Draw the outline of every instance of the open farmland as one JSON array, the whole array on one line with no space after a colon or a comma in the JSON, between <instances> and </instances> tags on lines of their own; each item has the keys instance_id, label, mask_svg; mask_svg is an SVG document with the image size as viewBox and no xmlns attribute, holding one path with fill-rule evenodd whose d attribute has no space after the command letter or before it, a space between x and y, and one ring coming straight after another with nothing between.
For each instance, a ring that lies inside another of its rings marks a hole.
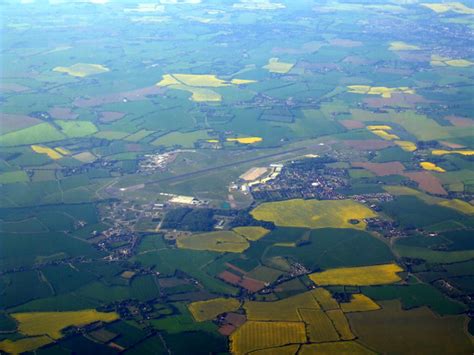
<instances>
[{"instance_id":1,"label":"open farmland","mask_svg":"<svg viewBox=\"0 0 474 355\"><path fill-rule=\"evenodd\" d=\"M319 1L315 0L163 0L152 3L115 0L54 1L4 0L1 5L0 136L0 353L57 354L197 354L293 355L304 354L473 354L474 243L473 92L474 46L472 1L358 0Z\"/></svg>"},{"instance_id":2,"label":"open farmland","mask_svg":"<svg viewBox=\"0 0 474 355\"><path fill-rule=\"evenodd\" d=\"M84 311L62 312L45 312L15 313L11 315L19 324L18 328L21 333L28 336L36 336L45 334L54 339L58 339L62 337L61 330L69 326L83 326L97 321L110 322L119 318L117 314L113 312L109 313L99 312L95 310L82 310Z\"/></svg>"},{"instance_id":3,"label":"open farmland","mask_svg":"<svg viewBox=\"0 0 474 355\"><path fill-rule=\"evenodd\" d=\"M4 352L14 354L18 354L27 352L31 351L50 343L54 340L47 336L39 336L37 337L30 337L12 341L8 339L0 342L0 350Z\"/></svg>"},{"instance_id":4,"label":"open farmland","mask_svg":"<svg viewBox=\"0 0 474 355\"><path fill-rule=\"evenodd\" d=\"M231 298L226 299L224 298L218 298L205 301L200 301L191 303L188 307L194 318L198 321L212 320L218 315L224 313L237 310L241 304L238 300Z\"/></svg>"},{"instance_id":5,"label":"open farmland","mask_svg":"<svg viewBox=\"0 0 474 355\"><path fill-rule=\"evenodd\" d=\"M434 354L440 354L452 352L460 354L469 352L473 347L464 329L465 320L464 316L453 316L438 318L426 307L405 311L401 310L399 301L381 302L382 309L372 312L353 313L348 315L353 330L359 338L359 342L379 352L417 353L427 351ZM420 333L418 329L425 330ZM397 337L392 336L397 333Z\"/></svg>"},{"instance_id":6,"label":"open farmland","mask_svg":"<svg viewBox=\"0 0 474 355\"><path fill-rule=\"evenodd\" d=\"M324 355L339 354L367 355L372 355L376 353L366 347L355 341L345 341L343 342L332 342L316 344L311 344L303 345L300 350L298 354L307 355L313 354L315 353Z\"/></svg>"},{"instance_id":7,"label":"open farmland","mask_svg":"<svg viewBox=\"0 0 474 355\"><path fill-rule=\"evenodd\" d=\"M262 238L270 232L270 231L262 227L256 226L258 227L247 226L249 227L238 227L233 229L233 231L251 241L256 241Z\"/></svg>"},{"instance_id":8,"label":"open farmland","mask_svg":"<svg viewBox=\"0 0 474 355\"><path fill-rule=\"evenodd\" d=\"M302 319L306 324L308 337L310 342L317 342L315 343L337 341L341 338L335 328L333 323L324 311L315 309L307 309L303 308L299 310Z\"/></svg>"},{"instance_id":9,"label":"open farmland","mask_svg":"<svg viewBox=\"0 0 474 355\"><path fill-rule=\"evenodd\" d=\"M316 301L311 291L281 300L270 302L256 302L252 301L244 303L244 310L245 308L249 320L268 321L300 321L301 319L297 309L302 308L320 309L319 305Z\"/></svg>"},{"instance_id":10,"label":"open farmland","mask_svg":"<svg viewBox=\"0 0 474 355\"><path fill-rule=\"evenodd\" d=\"M238 253L246 250L249 246L248 241L240 235L231 231L225 231L221 232L214 232L199 234L188 236L179 237L177 241L177 246L181 248L197 250L206 250L222 252L231 252Z\"/></svg>"},{"instance_id":11,"label":"open farmland","mask_svg":"<svg viewBox=\"0 0 474 355\"><path fill-rule=\"evenodd\" d=\"M345 285L360 286L369 285L388 284L398 282L402 279L396 274L404 270L396 264L387 264L383 265L366 266L360 267L331 269L321 272L311 274L310 277L312 281L319 285Z\"/></svg>"},{"instance_id":12,"label":"open farmland","mask_svg":"<svg viewBox=\"0 0 474 355\"><path fill-rule=\"evenodd\" d=\"M67 67L59 66L54 68L53 71L61 73L65 73L71 76L76 77L84 77L98 74L108 72L109 70L108 68L102 65L98 64L77 63Z\"/></svg>"},{"instance_id":13,"label":"open farmland","mask_svg":"<svg viewBox=\"0 0 474 355\"><path fill-rule=\"evenodd\" d=\"M380 306L368 297L362 294L353 294L350 302L345 303L341 303L341 307L342 311L346 313L353 312L360 312L371 311L380 309Z\"/></svg>"},{"instance_id":14,"label":"open farmland","mask_svg":"<svg viewBox=\"0 0 474 355\"><path fill-rule=\"evenodd\" d=\"M231 351L235 354L245 354L255 350L276 347L292 343L302 343L306 342L306 333L304 323L300 322L266 322L248 321L235 332L231 336Z\"/></svg>"},{"instance_id":15,"label":"open farmland","mask_svg":"<svg viewBox=\"0 0 474 355\"><path fill-rule=\"evenodd\" d=\"M255 219L274 222L277 226L316 228L346 228L365 229L365 222L361 219L376 216L375 212L362 205L350 200L332 201L300 200L291 200L287 201L266 203L260 205L251 212ZM357 223L351 223L350 220L357 220Z\"/></svg>"}]
</instances>

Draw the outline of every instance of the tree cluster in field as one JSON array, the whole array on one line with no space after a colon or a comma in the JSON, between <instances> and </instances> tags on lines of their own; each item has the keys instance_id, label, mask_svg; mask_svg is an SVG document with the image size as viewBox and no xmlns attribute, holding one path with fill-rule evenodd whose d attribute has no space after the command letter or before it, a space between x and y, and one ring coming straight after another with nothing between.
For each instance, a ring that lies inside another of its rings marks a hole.
<instances>
[{"instance_id":1,"label":"tree cluster in field","mask_svg":"<svg viewBox=\"0 0 474 355\"><path fill-rule=\"evenodd\" d=\"M162 224L162 228L169 229L177 229L189 231L209 231L213 230L213 227L216 222L214 218L214 213L212 209L206 209L202 208L198 209L194 209L186 207L181 207L168 211L165 216Z\"/></svg>"},{"instance_id":2,"label":"tree cluster in field","mask_svg":"<svg viewBox=\"0 0 474 355\"><path fill-rule=\"evenodd\" d=\"M274 230L275 226L273 222L260 221L255 219L250 215L249 210L239 210L235 215L234 219L229 224L231 228L233 228L243 226L260 226L270 230Z\"/></svg>"}]
</instances>

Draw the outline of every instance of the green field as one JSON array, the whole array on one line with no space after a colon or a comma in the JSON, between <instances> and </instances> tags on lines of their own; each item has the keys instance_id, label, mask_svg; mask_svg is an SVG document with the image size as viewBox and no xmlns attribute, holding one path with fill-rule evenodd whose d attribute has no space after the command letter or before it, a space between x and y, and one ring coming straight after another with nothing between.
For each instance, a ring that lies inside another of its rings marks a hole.
<instances>
[{"instance_id":1,"label":"green field","mask_svg":"<svg viewBox=\"0 0 474 355\"><path fill-rule=\"evenodd\" d=\"M464 329L466 320L465 316L454 316L438 318L427 308L419 308L408 311L401 310L399 301L381 302L382 310L371 312L351 313L348 317L354 333L358 336L361 343L379 352L417 353L426 351L439 354L452 352L459 353L469 353L472 345ZM423 328L423 332L418 331ZM397 337L392 336L397 333Z\"/></svg>"},{"instance_id":2,"label":"green field","mask_svg":"<svg viewBox=\"0 0 474 355\"><path fill-rule=\"evenodd\" d=\"M221 232L213 232L180 237L177 240L177 246L180 248L198 250L205 250L223 252L230 252L239 253L248 248L249 244L247 240L235 232L229 231L225 231Z\"/></svg>"}]
</instances>

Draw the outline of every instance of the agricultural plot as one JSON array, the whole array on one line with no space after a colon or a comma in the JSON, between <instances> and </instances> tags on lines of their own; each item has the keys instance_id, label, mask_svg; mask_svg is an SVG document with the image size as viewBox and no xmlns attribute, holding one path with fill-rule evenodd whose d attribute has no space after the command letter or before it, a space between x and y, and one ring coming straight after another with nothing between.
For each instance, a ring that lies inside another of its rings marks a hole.
<instances>
[{"instance_id":1,"label":"agricultural plot","mask_svg":"<svg viewBox=\"0 0 474 355\"><path fill-rule=\"evenodd\" d=\"M318 201L314 200L291 200L278 202L264 203L255 208L251 213L253 217L259 220L271 221L279 226L292 227L321 228L344 228L365 229L366 223L361 219L375 217L376 213L363 205L351 200Z\"/></svg>"},{"instance_id":2,"label":"agricultural plot","mask_svg":"<svg viewBox=\"0 0 474 355\"><path fill-rule=\"evenodd\" d=\"M406 187L398 186L385 186L384 189L388 192L396 196L414 196L418 198L424 202L430 205L438 205L444 207L450 208L468 215L474 214L474 206L467 202L457 199L445 199L438 197L431 196L417 190Z\"/></svg>"},{"instance_id":3,"label":"agricultural plot","mask_svg":"<svg viewBox=\"0 0 474 355\"><path fill-rule=\"evenodd\" d=\"M446 172L446 170L438 166L434 163L428 162L421 162L420 165L424 170L438 172L438 173L442 173Z\"/></svg>"},{"instance_id":4,"label":"agricultural plot","mask_svg":"<svg viewBox=\"0 0 474 355\"><path fill-rule=\"evenodd\" d=\"M474 9L470 8L462 3L463 2L452 2L448 3L422 3L421 5L426 7L437 13L453 12L463 14L474 14Z\"/></svg>"},{"instance_id":5,"label":"agricultural plot","mask_svg":"<svg viewBox=\"0 0 474 355\"><path fill-rule=\"evenodd\" d=\"M316 301L311 291L303 293L282 300L270 302L259 302L249 301L244 303L244 307L248 320L261 321L302 321L298 311L299 308L319 309L320 307Z\"/></svg>"},{"instance_id":6,"label":"agricultural plot","mask_svg":"<svg viewBox=\"0 0 474 355\"><path fill-rule=\"evenodd\" d=\"M229 82L218 78L214 75L206 74L165 74L160 82L155 85L177 90L189 91L192 95L190 99L196 102L218 102L222 101L222 96L217 92L209 88L215 88L244 85L250 84L255 82L254 80L234 79Z\"/></svg>"},{"instance_id":7,"label":"agricultural plot","mask_svg":"<svg viewBox=\"0 0 474 355\"><path fill-rule=\"evenodd\" d=\"M180 146L184 148L192 148L198 140L206 140L209 136L207 131L196 131L192 132L184 132L186 133L179 132L175 132L169 133L158 138L152 142L153 145L160 146L166 146L170 147L175 146Z\"/></svg>"},{"instance_id":8,"label":"agricultural plot","mask_svg":"<svg viewBox=\"0 0 474 355\"><path fill-rule=\"evenodd\" d=\"M194 302L188 305L188 308L193 316L197 321L203 321L210 320L214 319L217 315L237 310L240 306L240 302L238 300L231 298L218 298L205 301Z\"/></svg>"},{"instance_id":9,"label":"agricultural plot","mask_svg":"<svg viewBox=\"0 0 474 355\"><path fill-rule=\"evenodd\" d=\"M402 268L395 264L387 264L383 265L379 265L358 267L330 269L326 271L309 274L312 281L319 285L346 285L359 286L385 284L395 283L402 280L397 273L402 272Z\"/></svg>"},{"instance_id":10,"label":"agricultural plot","mask_svg":"<svg viewBox=\"0 0 474 355\"><path fill-rule=\"evenodd\" d=\"M454 59L437 55L432 55L431 58L430 64L435 67L441 67L448 66L461 68L465 67L469 67L473 65L474 65L474 62L464 59Z\"/></svg>"},{"instance_id":11,"label":"agricultural plot","mask_svg":"<svg viewBox=\"0 0 474 355\"><path fill-rule=\"evenodd\" d=\"M270 58L267 65L266 64L263 68L268 70L268 71L272 73L285 74L287 73L293 68L294 64L290 63L282 62L277 58Z\"/></svg>"},{"instance_id":12,"label":"agricultural plot","mask_svg":"<svg viewBox=\"0 0 474 355\"><path fill-rule=\"evenodd\" d=\"M438 140L446 139L450 140L459 137L463 137L467 136L467 132L460 127L444 126L439 125L435 120L431 119L424 115L418 114L411 110L400 112L388 109L386 113L375 113L359 109L351 109L351 113L356 120L365 121L387 123L395 123L400 125L408 132L415 136L419 140Z\"/></svg>"},{"instance_id":13,"label":"agricultural plot","mask_svg":"<svg viewBox=\"0 0 474 355\"><path fill-rule=\"evenodd\" d=\"M340 337L334 326L332 321L324 311L315 309L305 309L303 308L299 310L302 320L305 322L307 330L308 337L310 342L318 343L323 342L327 342L338 341Z\"/></svg>"},{"instance_id":14,"label":"agricultural plot","mask_svg":"<svg viewBox=\"0 0 474 355\"><path fill-rule=\"evenodd\" d=\"M466 261L474 257L474 250L450 251L444 251L432 250L427 248L421 247L415 247L403 245L397 243L395 247L396 251L401 256L409 258L417 258L425 260L426 262L437 263L452 263Z\"/></svg>"},{"instance_id":15,"label":"agricultural plot","mask_svg":"<svg viewBox=\"0 0 474 355\"><path fill-rule=\"evenodd\" d=\"M347 315L354 333L358 336L358 341L378 352L409 353L429 352L435 354L443 354L453 352L458 354L469 353L472 349L472 344L464 329L466 320L465 316L453 316L438 318L428 309L424 307L408 311L401 310L399 301L381 302L381 309L373 312L363 312L351 313ZM397 333L397 337L392 336Z\"/></svg>"},{"instance_id":16,"label":"agricultural plot","mask_svg":"<svg viewBox=\"0 0 474 355\"><path fill-rule=\"evenodd\" d=\"M234 354L243 354L260 349L271 348L293 343L302 343L306 342L306 332L304 323L300 322L270 322L248 321L230 336L231 344L231 352Z\"/></svg>"},{"instance_id":17,"label":"agricultural plot","mask_svg":"<svg viewBox=\"0 0 474 355\"><path fill-rule=\"evenodd\" d=\"M334 299L330 293L330 292L323 288L317 288L312 291L312 292L317 301L323 310L327 311L328 310L339 309L339 305L335 299Z\"/></svg>"},{"instance_id":18,"label":"agricultural plot","mask_svg":"<svg viewBox=\"0 0 474 355\"><path fill-rule=\"evenodd\" d=\"M110 322L119 318L118 314L113 312L109 313L100 312L91 309L91 310L64 312L41 312L19 313L13 313L11 316L19 323L18 328L19 332L25 335L30 336L47 335L53 339L58 339L63 336L61 330L69 326L83 326L97 321Z\"/></svg>"},{"instance_id":19,"label":"agricultural plot","mask_svg":"<svg viewBox=\"0 0 474 355\"><path fill-rule=\"evenodd\" d=\"M363 85L352 85L348 87L349 91L347 92L351 93L371 95L379 95L385 98L391 98L393 94L398 93L409 94L413 94L416 92L408 87L397 87L393 88L383 87L374 87Z\"/></svg>"},{"instance_id":20,"label":"agricultural plot","mask_svg":"<svg viewBox=\"0 0 474 355\"><path fill-rule=\"evenodd\" d=\"M355 312L360 312L371 311L380 309L380 306L371 299L363 294L353 294L350 302L340 304L341 308L344 313Z\"/></svg>"},{"instance_id":21,"label":"agricultural plot","mask_svg":"<svg viewBox=\"0 0 474 355\"><path fill-rule=\"evenodd\" d=\"M415 143L414 142L397 140L394 143L401 147L404 151L411 152L413 152L417 150L417 147Z\"/></svg>"},{"instance_id":22,"label":"agricultural plot","mask_svg":"<svg viewBox=\"0 0 474 355\"><path fill-rule=\"evenodd\" d=\"M269 244L264 256L264 261L272 263L273 258L281 258L282 256L296 260L302 263L309 268L320 268L325 269L346 266L359 266L388 263L394 260L394 256L386 244L363 231L351 229L328 229L324 228L311 231L308 239L304 235L298 234L293 238L281 239L286 242L299 243L298 247L290 247L275 246L276 238L273 239L274 234L270 234L261 240L253 250L257 250L257 246ZM284 228L275 230L282 233L292 230L287 228ZM252 252L252 247L248 252Z\"/></svg>"},{"instance_id":23,"label":"agricultural plot","mask_svg":"<svg viewBox=\"0 0 474 355\"><path fill-rule=\"evenodd\" d=\"M11 172L6 172L0 173L0 184L6 184L15 183L28 182L29 178L25 171L9 171Z\"/></svg>"},{"instance_id":24,"label":"agricultural plot","mask_svg":"<svg viewBox=\"0 0 474 355\"><path fill-rule=\"evenodd\" d=\"M263 140L261 137L243 137L239 138L227 138L226 141L231 142L236 142L242 144L252 144L260 142Z\"/></svg>"},{"instance_id":25,"label":"agricultural plot","mask_svg":"<svg viewBox=\"0 0 474 355\"><path fill-rule=\"evenodd\" d=\"M344 340L351 340L355 338L354 334L352 332L349 324L346 317L343 312L342 310L330 310L326 312L326 314L331 320L341 339Z\"/></svg>"},{"instance_id":26,"label":"agricultural plot","mask_svg":"<svg viewBox=\"0 0 474 355\"><path fill-rule=\"evenodd\" d=\"M177 242L178 249L179 248L198 250L205 250L221 252L228 252L239 253L245 251L249 246L249 242L243 236L231 231L219 231L217 232L205 233L187 236L182 236L178 237Z\"/></svg>"},{"instance_id":27,"label":"agricultural plot","mask_svg":"<svg viewBox=\"0 0 474 355\"><path fill-rule=\"evenodd\" d=\"M65 136L48 123L40 123L40 124L26 128L4 134L0 136L0 146L9 147L9 146L26 145L48 142L58 141L66 138Z\"/></svg>"},{"instance_id":28,"label":"agricultural plot","mask_svg":"<svg viewBox=\"0 0 474 355\"><path fill-rule=\"evenodd\" d=\"M262 227L258 226L254 227L255 226L249 226L245 227L237 227L233 229L233 231L249 240L250 241L256 241L262 238L270 232L270 231Z\"/></svg>"},{"instance_id":29,"label":"agricultural plot","mask_svg":"<svg viewBox=\"0 0 474 355\"><path fill-rule=\"evenodd\" d=\"M62 156L59 151L51 148L38 145L32 145L31 148L34 152L41 154L45 154L50 158L54 160L60 159Z\"/></svg>"},{"instance_id":30,"label":"agricultural plot","mask_svg":"<svg viewBox=\"0 0 474 355\"><path fill-rule=\"evenodd\" d=\"M435 156L439 156L453 154L457 154L465 156L470 156L474 155L474 151L472 150L447 150L436 149L431 151L431 153Z\"/></svg>"},{"instance_id":31,"label":"agricultural plot","mask_svg":"<svg viewBox=\"0 0 474 355\"><path fill-rule=\"evenodd\" d=\"M66 135L69 138L76 138L88 136L93 134L97 132L97 128L92 122L75 120L76 121L60 120L56 120L55 122L61 129L62 133Z\"/></svg>"},{"instance_id":32,"label":"agricultural plot","mask_svg":"<svg viewBox=\"0 0 474 355\"><path fill-rule=\"evenodd\" d=\"M296 355L300 346L301 345L297 344L295 345L290 345L272 348L270 348L259 350L252 352L253 355L271 355L276 353L276 352L280 355Z\"/></svg>"},{"instance_id":33,"label":"agricultural plot","mask_svg":"<svg viewBox=\"0 0 474 355\"><path fill-rule=\"evenodd\" d=\"M430 203L425 203L426 197L422 200L412 195L406 195L400 196L395 200L387 203L383 205L383 211L390 216L397 219L403 227L417 226L426 228L430 226L435 229L436 225L443 223L453 223L458 226L470 226L470 218L452 207L464 206L461 210L468 211L472 210L465 204L449 203L444 205L440 203L445 199L438 200L434 203L430 202L433 201L428 197Z\"/></svg>"},{"instance_id":34,"label":"agricultural plot","mask_svg":"<svg viewBox=\"0 0 474 355\"><path fill-rule=\"evenodd\" d=\"M78 63L72 65L68 67L59 66L54 68L53 71L61 73L65 73L71 76L76 77L82 78L87 76L99 74L104 73L109 71L109 69L103 65L97 64L82 63Z\"/></svg>"},{"instance_id":35,"label":"agricultural plot","mask_svg":"<svg viewBox=\"0 0 474 355\"><path fill-rule=\"evenodd\" d=\"M52 343L54 340L47 336L40 336L36 337L30 337L12 341L7 339L0 342L0 351L12 354L18 354L33 351L39 348L48 344Z\"/></svg>"},{"instance_id":36,"label":"agricultural plot","mask_svg":"<svg viewBox=\"0 0 474 355\"><path fill-rule=\"evenodd\" d=\"M32 126L42 123L40 119L25 115L18 115L12 114L0 113L0 124L2 128L2 134L8 133Z\"/></svg>"},{"instance_id":37,"label":"agricultural plot","mask_svg":"<svg viewBox=\"0 0 474 355\"><path fill-rule=\"evenodd\" d=\"M432 286L427 284L417 283L416 284L402 285L391 285L371 287L366 287L362 288L362 293L377 301L395 300L396 299L400 301L403 309L410 309L423 306L427 306L433 311L440 315L457 314L462 313L466 309L464 305L449 298ZM345 306L341 303L341 307L344 311Z\"/></svg>"},{"instance_id":38,"label":"agricultural plot","mask_svg":"<svg viewBox=\"0 0 474 355\"><path fill-rule=\"evenodd\" d=\"M402 41L394 41L396 42L391 42L390 45L389 50L396 51L416 51L422 49L418 46L406 43Z\"/></svg>"},{"instance_id":39,"label":"agricultural plot","mask_svg":"<svg viewBox=\"0 0 474 355\"><path fill-rule=\"evenodd\" d=\"M375 355L376 353L366 347L355 341L346 341L342 342L332 342L317 344L305 344L300 348L299 354L304 355L309 355L317 353L322 355L341 354L364 355Z\"/></svg>"}]
</instances>

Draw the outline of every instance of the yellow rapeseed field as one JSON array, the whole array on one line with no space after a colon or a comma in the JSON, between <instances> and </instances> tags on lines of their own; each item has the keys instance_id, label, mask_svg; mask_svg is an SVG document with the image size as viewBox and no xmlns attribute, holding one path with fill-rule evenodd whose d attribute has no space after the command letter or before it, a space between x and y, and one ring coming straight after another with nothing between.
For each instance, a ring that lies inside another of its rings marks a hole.
<instances>
[{"instance_id":1,"label":"yellow rapeseed field","mask_svg":"<svg viewBox=\"0 0 474 355\"><path fill-rule=\"evenodd\" d=\"M390 45L389 50L396 51L407 51L420 50L420 47L419 47L415 45L411 45L401 41L394 41L396 42L391 42Z\"/></svg>"},{"instance_id":2,"label":"yellow rapeseed field","mask_svg":"<svg viewBox=\"0 0 474 355\"><path fill-rule=\"evenodd\" d=\"M413 94L416 92L408 87L396 87L392 88L386 87L375 87L364 85L349 85L348 88L350 93L362 94L375 95L379 95L385 98L391 98L393 93L398 93Z\"/></svg>"},{"instance_id":3,"label":"yellow rapeseed field","mask_svg":"<svg viewBox=\"0 0 474 355\"><path fill-rule=\"evenodd\" d=\"M396 274L404 270L396 264L390 264L357 267L339 268L331 269L321 272L317 272L309 275L312 281L319 285L340 285L363 286L377 285L395 283L402 279Z\"/></svg>"},{"instance_id":4,"label":"yellow rapeseed field","mask_svg":"<svg viewBox=\"0 0 474 355\"><path fill-rule=\"evenodd\" d=\"M233 231L251 241L256 241L260 239L266 235L270 232L269 230L260 226L247 226L245 227L237 227L233 229Z\"/></svg>"},{"instance_id":5,"label":"yellow rapeseed field","mask_svg":"<svg viewBox=\"0 0 474 355\"><path fill-rule=\"evenodd\" d=\"M421 162L420 165L424 170L432 171L437 172L443 173L447 171L446 170L440 167L433 163L429 162Z\"/></svg>"},{"instance_id":6,"label":"yellow rapeseed field","mask_svg":"<svg viewBox=\"0 0 474 355\"><path fill-rule=\"evenodd\" d=\"M196 88L183 85L179 85L174 87L173 88L181 90L189 91L192 93L191 100L197 102L218 102L222 101L222 96L219 94L209 89L203 88Z\"/></svg>"},{"instance_id":7,"label":"yellow rapeseed field","mask_svg":"<svg viewBox=\"0 0 474 355\"><path fill-rule=\"evenodd\" d=\"M57 149L55 150L51 148L43 146L37 145L31 145L31 149L37 153L41 154L45 154L52 159L55 160L62 158L62 156Z\"/></svg>"},{"instance_id":8,"label":"yellow rapeseed field","mask_svg":"<svg viewBox=\"0 0 474 355\"><path fill-rule=\"evenodd\" d=\"M216 75L208 74L164 74L161 81L156 84L157 86L166 87L173 89L187 91L192 94L191 99L196 102L218 102L222 101L222 96L218 93L210 89L211 88L225 87L233 85L241 85L255 82L254 80L234 79L230 81L226 81L218 78Z\"/></svg>"},{"instance_id":9,"label":"yellow rapeseed field","mask_svg":"<svg viewBox=\"0 0 474 355\"><path fill-rule=\"evenodd\" d=\"M14 341L8 339L0 342L0 351L7 353L14 354L19 354L32 351L43 346L53 342L53 339L47 336L39 336L37 337L30 337L21 339Z\"/></svg>"},{"instance_id":10,"label":"yellow rapeseed field","mask_svg":"<svg viewBox=\"0 0 474 355\"><path fill-rule=\"evenodd\" d=\"M439 205L457 210L465 214L472 215L474 215L474 206L472 205L468 202L462 200L456 199L452 199L454 200L445 200L437 204Z\"/></svg>"},{"instance_id":11,"label":"yellow rapeseed field","mask_svg":"<svg viewBox=\"0 0 474 355\"><path fill-rule=\"evenodd\" d=\"M410 152L416 151L417 149L417 147L415 143L408 141L397 140L393 142L398 145L400 147L405 151Z\"/></svg>"},{"instance_id":12,"label":"yellow rapeseed field","mask_svg":"<svg viewBox=\"0 0 474 355\"><path fill-rule=\"evenodd\" d=\"M239 138L227 138L226 140L229 142L237 142L243 144L252 144L260 142L263 140L261 137L243 137Z\"/></svg>"},{"instance_id":13,"label":"yellow rapeseed field","mask_svg":"<svg viewBox=\"0 0 474 355\"><path fill-rule=\"evenodd\" d=\"M188 308L191 313L196 321L200 322L214 319L220 314L237 310L240 306L240 302L236 299L232 298L217 298L208 300L193 302L188 305Z\"/></svg>"},{"instance_id":14,"label":"yellow rapeseed field","mask_svg":"<svg viewBox=\"0 0 474 355\"><path fill-rule=\"evenodd\" d=\"M60 147L55 147L57 148L54 148L57 152L63 155L70 155L71 153L72 152L64 148Z\"/></svg>"},{"instance_id":15,"label":"yellow rapeseed field","mask_svg":"<svg viewBox=\"0 0 474 355\"><path fill-rule=\"evenodd\" d=\"M78 77L84 77L97 74L108 72L110 70L105 66L98 64L78 63L67 67L59 66L54 68L53 71L62 73L66 73L71 76Z\"/></svg>"},{"instance_id":16,"label":"yellow rapeseed field","mask_svg":"<svg viewBox=\"0 0 474 355\"><path fill-rule=\"evenodd\" d=\"M376 217L376 213L367 207L359 203L352 200L312 200L294 199L291 200L263 203L251 211L251 214L255 219L274 222L277 226L315 228L351 228L363 230L367 226L363 219L366 218ZM358 219L359 223L354 224L349 221Z\"/></svg>"},{"instance_id":17,"label":"yellow rapeseed field","mask_svg":"<svg viewBox=\"0 0 474 355\"><path fill-rule=\"evenodd\" d=\"M376 135L385 140L396 140L400 139L400 137L394 134L389 133L383 130L371 130L372 133Z\"/></svg>"},{"instance_id":18,"label":"yellow rapeseed field","mask_svg":"<svg viewBox=\"0 0 474 355\"><path fill-rule=\"evenodd\" d=\"M181 83L170 74L165 74L164 76L163 74L162 80L155 85L159 86L164 87L172 85L180 85Z\"/></svg>"},{"instance_id":19,"label":"yellow rapeseed field","mask_svg":"<svg viewBox=\"0 0 474 355\"><path fill-rule=\"evenodd\" d=\"M280 62L278 58L270 58L268 64L262 68L266 69L271 72L276 73L283 74L287 73L293 68L294 64L290 63Z\"/></svg>"},{"instance_id":20,"label":"yellow rapeseed field","mask_svg":"<svg viewBox=\"0 0 474 355\"><path fill-rule=\"evenodd\" d=\"M437 13L443 13L451 11L462 14L474 14L474 9L468 7L462 3L460 2L449 2L445 3L422 3L421 5L426 7L432 10Z\"/></svg>"},{"instance_id":21,"label":"yellow rapeseed field","mask_svg":"<svg viewBox=\"0 0 474 355\"><path fill-rule=\"evenodd\" d=\"M30 336L43 335L47 335L54 339L58 339L62 337L61 330L69 326L83 326L98 321L110 322L119 318L118 314L114 312L104 313L106 312L99 312L93 309L87 309L89 310L61 312L36 312L16 313L10 314L19 324L18 329L20 333Z\"/></svg>"},{"instance_id":22,"label":"yellow rapeseed field","mask_svg":"<svg viewBox=\"0 0 474 355\"><path fill-rule=\"evenodd\" d=\"M431 58L430 64L433 66L448 66L465 68L474 65L474 62L464 59L452 59L448 57L444 57L437 55L432 55Z\"/></svg>"},{"instance_id":23,"label":"yellow rapeseed field","mask_svg":"<svg viewBox=\"0 0 474 355\"><path fill-rule=\"evenodd\" d=\"M372 130L392 130L392 127L387 125L370 125L366 127L367 129Z\"/></svg>"},{"instance_id":24,"label":"yellow rapeseed field","mask_svg":"<svg viewBox=\"0 0 474 355\"><path fill-rule=\"evenodd\" d=\"M474 62L464 59L451 59L444 62L446 63L446 64L453 67L469 67L473 65L474 65Z\"/></svg>"},{"instance_id":25,"label":"yellow rapeseed field","mask_svg":"<svg viewBox=\"0 0 474 355\"><path fill-rule=\"evenodd\" d=\"M288 344L302 343L306 343L306 330L303 322L269 322L247 321L230 336L231 343L230 347L233 354L246 354L254 350L276 347Z\"/></svg>"},{"instance_id":26,"label":"yellow rapeseed field","mask_svg":"<svg viewBox=\"0 0 474 355\"><path fill-rule=\"evenodd\" d=\"M350 302L346 303L342 303L340 304L342 311L346 313L353 312L369 311L376 310L380 309L380 306L368 297L362 294L353 294Z\"/></svg>"},{"instance_id":27,"label":"yellow rapeseed field","mask_svg":"<svg viewBox=\"0 0 474 355\"><path fill-rule=\"evenodd\" d=\"M254 83L258 81L254 80L238 79L232 79L231 82L232 84L237 85L244 85Z\"/></svg>"},{"instance_id":28,"label":"yellow rapeseed field","mask_svg":"<svg viewBox=\"0 0 474 355\"><path fill-rule=\"evenodd\" d=\"M436 149L431 151L431 153L436 156L438 156L450 154L458 154L466 156L469 156L474 155L474 150L442 150Z\"/></svg>"},{"instance_id":29,"label":"yellow rapeseed field","mask_svg":"<svg viewBox=\"0 0 474 355\"><path fill-rule=\"evenodd\" d=\"M179 248L198 250L207 250L221 252L228 252L241 253L249 247L249 242L242 236L232 231L217 231L215 232L204 233L185 236L179 236L176 241Z\"/></svg>"},{"instance_id":30,"label":"yellow rapeseed field","mask_svg":"<svg viewBox=\"0 0 474 355\"><path fill-rule=\"evenodd\" d=\"M218 87L229 86L230 84L225 81L218 78L214 75L204 74L199 75L191 74L171 74L175 79L182 84L189 86L198 87Z\"/></svg>"}]
</instances>

